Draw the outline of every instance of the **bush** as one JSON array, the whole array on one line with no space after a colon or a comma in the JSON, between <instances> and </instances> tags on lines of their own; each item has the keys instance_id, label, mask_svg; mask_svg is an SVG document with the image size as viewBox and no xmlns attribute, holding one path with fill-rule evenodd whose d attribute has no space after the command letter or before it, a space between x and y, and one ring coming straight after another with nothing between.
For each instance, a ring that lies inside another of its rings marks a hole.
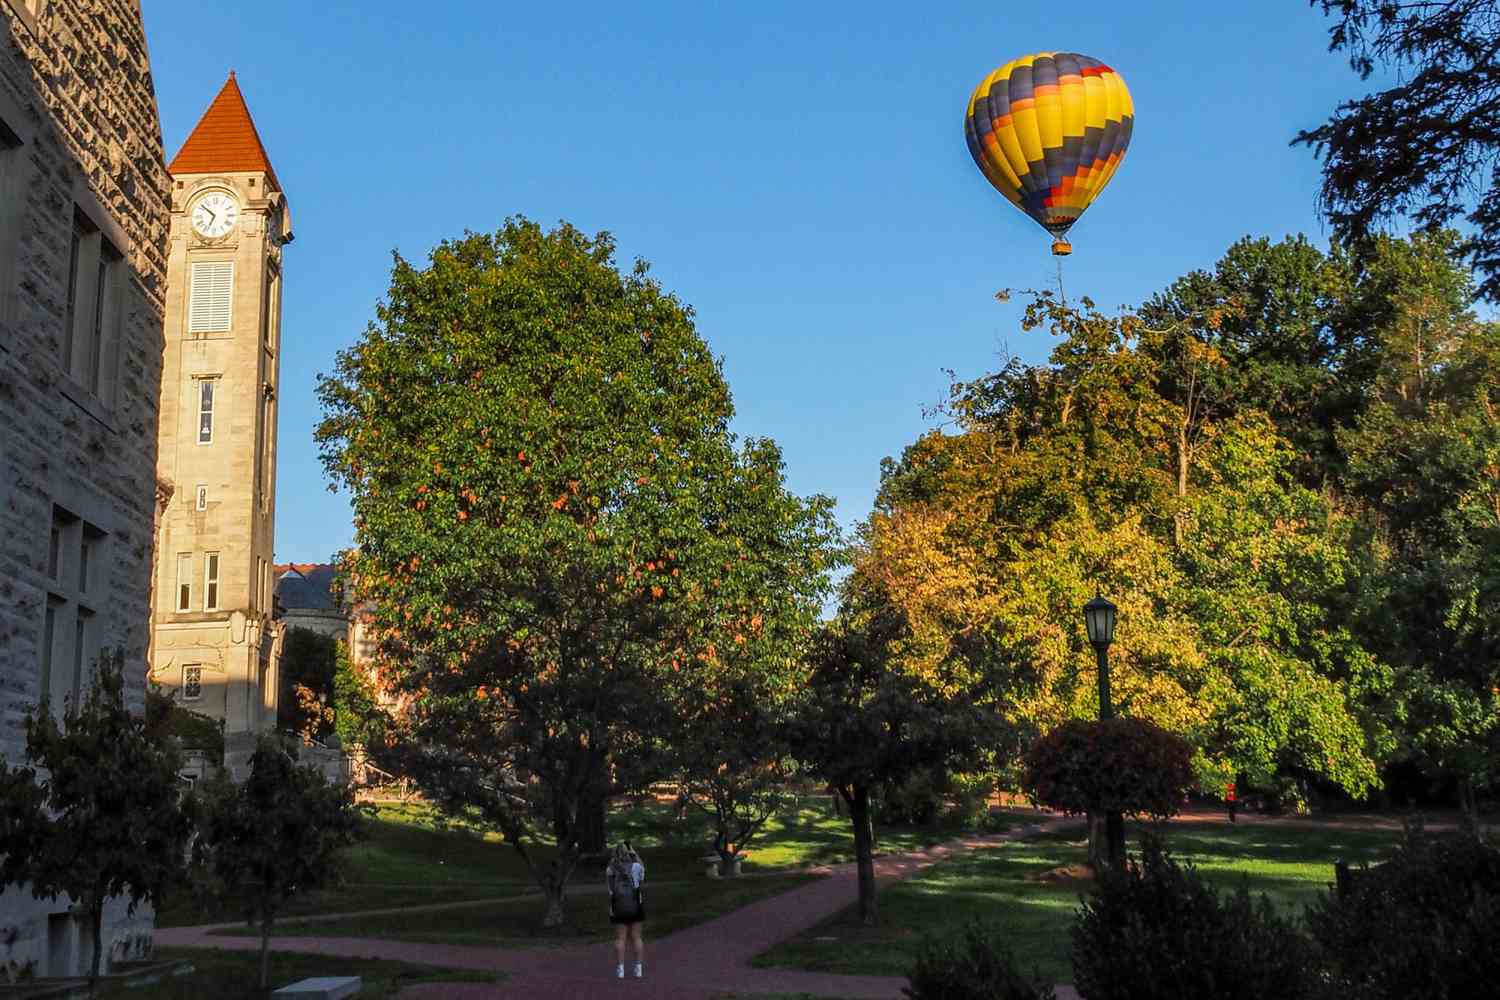
<instances>
[{"instance_id":1,"label":"bush","mask_svg":"<svg viewBox=\"0 0 1500 1000\"><path fill-rule=\"evenodd\" d=\"M1004 927L972 921L965 925L956 940L950 935L925 938L919 949L915 965L908 976L910 985L902 991L911 1000L1053 1000L1055 994L1051 985L1040 980L1028 980L1017 970L1013 953L1005 942Z\"/></svg>"},{"instance_id":2,"label":"bush","mask_svg":"<svg viewBox=\"0 0 1500 1000\"><path fill-rule=\"evenodd\" d=\"M1235 893L1223 894L1200 877L1192 866L1175 863L1155 838L1147 837L1139 863L1104 873L1082 906L1072 932L1075 988L1089 1000L1177 1000L1193 996L1223 1000L1257 1000L1268 997L1291 1000L1316 996L1311 946L1263 895L1253 900L1243 883Z\"/></svg>"},{"instance_id":3,"label":"bush","mask_svg":"<svg viewBox=\"0 0 1500 1000\"><path fill-rule=\"evenodd\" d=\"M880 790L875 809L877 823L884 825L928 825L936 820L943 805L941 775L928 771L920 771L905 777L902 781L888 783Z\"/></svg>"},{"instance_id":4,"label":"bush","mask_svg":"<svg viewBox=\"0 0 1500 1000\"><path fill-rule=\"evenodd\" d=\"M1420 997L1438 1000L1494 995L1500 981L1500 949L1495 943L1500 932L1500 850L1472 834L1433 837L1412 833L1390 861L1372 869L1354 871L1347 894L1328 893L1308 909L1307 921L1314 938L1322 948L1333 976L1334 995L1353 1000Z\"/></svg>"},{"instance_id":5,"label":"bush","mask_svg":"<svg viewBox=\"0 0 1500 1000\"><path fill-rule=\"evenodd\" d=\"M1192 747L1186 740L1142 719L1118 718L1106 720L1068 720L1035 742L1027 753L1022 787L1035 801L1070 814L1116 812L1162 819L1177 814L1193 784Z\"/></svg>"}]
</instances>

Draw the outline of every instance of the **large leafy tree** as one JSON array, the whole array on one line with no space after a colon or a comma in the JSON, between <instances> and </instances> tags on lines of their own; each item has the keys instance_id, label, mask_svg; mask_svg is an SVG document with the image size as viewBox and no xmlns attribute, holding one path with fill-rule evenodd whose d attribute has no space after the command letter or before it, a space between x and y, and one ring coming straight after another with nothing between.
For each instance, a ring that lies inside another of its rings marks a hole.
<instances>
[{"instance_id":1,"label":"large leafy tree","mask_svg":"<svg viewBox=\"0 0 1500 1000\"><path fill-rule=\"evenodd\" d=\"M1300 132L1295 141L1314 146L1324 159L1323 203L1336 233L1347 239L1363 239L1390 217L1408 216L1421 226L1436 229L1464 216L1475 230L1466 254L1483 277L1479 291L1491 301L1500 301L1500 4L1493 0L1424 0L1404 3L1387 0L1309 0L1335 20L1330 30L1330 50L1348 52L1352 67L1366 80L1381 66L1396 72L1394 85L1341 105L1322 126Z\"/></svg>"},{"instance_id":2,"label":"large leafy tree","mask_svg":"<svg viewBox=\"0 0 1500 1000\"><path fill-rule=\"evenodd\" d=\"M144 716L131 712L124 702L123 655L117 651L101 657L92 684L81 703L66 705L60 719L47 702L25 720L29 767L13 767L0 760L0 828L4 835L5 852L0 857L0 889L28 884L35 898L69 897L90 923L92 949L88 974L91 990L100 973L103 941L101 931L104 908L109 899L123 896L132 912L141 902L157 903L180 875L193 822L194 802L184 797L177 775L181 761L174 742L164 734L152 735Z\"/></svg>"},{"instance_id":3,"label":"large leafy tree","mask_svg":"<svg viewBox=\"0 0 1500 1000\"><path fill-rule=\"evenodd\" d=\"M1494 554L1500 550L1500 325L1479 321L1467 308L1472 295L1467 275L1453 264L1456 248L1451 238L1428 254L1387 253L1373 277L1391 290L1387 314L1372 345L1366 408L1338 437L1345 455L1341 485L1361 506L1366 531L1360 551L1370 568L1360 594L1363 642L1401 669L1397 691L1404 715L1402 752L1423 764L1428 773L1457 782L1465 804L1472 807L1475 790L1495 783L1500 749L1500 571Z\"/></svg>"},{"instance_id":4,"label":"large leafy tree","mask_svg":"<svg viewBox=\"0 0 1500 1000\"><path fill-rule=\"evenodd\" d=\"M516 218L496 232L441 243L423 268L397 257L388 297L361 342L339 356L336 373L320 382L326 416L318 432L329 474L353 493L357 538L352 580L382 639L383 684L398 708L387 748L445 809L495 826L522 853L546 895L545 925L564 921L564 888L612 793L649 781L671 766L662 741L693 677L741 646L783 647L821 602L829 561L824 552L833 532L826 499L800 500L784 490L779 452L767 442L736 443L728 428L733 406L720 367L693 327L691 311L649 277L644 261L622 274L608 234L589 237L565 224L550 232Z\"/></svg>"}]
</instances>

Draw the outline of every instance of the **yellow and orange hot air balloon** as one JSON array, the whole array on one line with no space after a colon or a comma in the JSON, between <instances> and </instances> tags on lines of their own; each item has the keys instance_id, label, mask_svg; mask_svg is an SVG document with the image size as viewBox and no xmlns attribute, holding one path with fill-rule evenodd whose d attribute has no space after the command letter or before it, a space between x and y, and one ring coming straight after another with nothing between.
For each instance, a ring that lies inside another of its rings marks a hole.
<instances>
[{"instance_id":1,"label":"yellow and orange hot air balloon","mask_svg":"<svg viewBox=\"0 0 1500 1000\"><path fill-rule=\"evenodd\" d=\"M1053 253L1061 256L1072 252L1065 235L1115 173L1131 138L1134 117L1132 99L1120 74L1098 60L1074 53L1047 52L1025 56L1002 65L981 82L970 99L964 127L971 155L993 187L1054 236Z\"/></svg>"}]
</instances>

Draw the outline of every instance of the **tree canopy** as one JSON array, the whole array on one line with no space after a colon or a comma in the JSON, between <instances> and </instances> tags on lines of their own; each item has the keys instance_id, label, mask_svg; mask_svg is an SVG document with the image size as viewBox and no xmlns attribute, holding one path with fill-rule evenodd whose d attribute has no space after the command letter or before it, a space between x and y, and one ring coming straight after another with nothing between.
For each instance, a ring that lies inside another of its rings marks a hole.
<instances>
[{"instance_id":1,"label":"tree canopy","mask_svg":"<svg viewBox=\"0 0 1500 1000\"><path fill-rule=\"evenodd\" d=\"M875 573L911 623L910 647L933 664L956 654L989 681L994 707L1012 724L1034 735L1097 712L1093 662L1078 609L1097 592L1108 594L1122 609L1112 660L1120 710L1189 738L1202 787L1215 792L1234 780L1278 797L1321 786L1359 797L1379 784L1386 764L1412 759L1436 776L1487 781L1495 736L1494 559L1500 508L1495 507L1496 329L1469 312L1474 293L1457 236L1441 232L1321 252L1304 239L1240 241L1212 268L1187 274L1135 311L1110 315L1042 293L1031 298L1024 325L1055 338L1047 364L1008 363L983 378L955 382L943 410L953 425L925 435L887 464L868 532Z\"/></svg>"},{"instance_id":2,"label":"tree canopy","mask_svg":"<svg viewBox=\"0 0 1500 1000\"><path fill-rule=\"evenodd\" d=\"M326 415L318 433L330 477L353 494L357 548L350 562L357 601L366 602L381 643L382 683L400 705L389 748L445 807L494 824L531 861L525 845L539 831L559 849L553 862L533 869L548 896L548 924L563 920L563 887L580 854L584 827L608 794L646 783L670 766L660 737L694 679L740 657L771 664L791 660L824 599L834 530L826 498L795 498L783 486L780 452L769 440L738 441L728 430L733 406L720 366L694 328L691 310L653 281L644 262L621 272L608 233L589 237L564 223L552 231L514 218L493 234L471 234L438 245L425 268L396 257L389 294L363 338L319 384Z\"/></svg>"},{"instance_id":3,"label":"tree canopy","mask_svg":"<svg viewBox=\"0 0 1500 1000\"><path fill-rule=\"evenodd\" d=\"M1467 258L1483 276L1479 292L1492 301L1500 301L1500 69L1500 4L1493 0L1429 0L1402 4L1385 0L1309 0L1335 21L1329 30L1330 50L1348 52L1352 68L1367 80L1381 66L1397 72L1392 86L1340 105L1323 125L1299 133L1294 142L1312 145L1324 160L1322 203L1337 236L1355 242L1369 237L1386 218L1407 216L1426 229L1439 229L1462 216L1475 228L1466 250Z\"/></svg>"}]
</instances>

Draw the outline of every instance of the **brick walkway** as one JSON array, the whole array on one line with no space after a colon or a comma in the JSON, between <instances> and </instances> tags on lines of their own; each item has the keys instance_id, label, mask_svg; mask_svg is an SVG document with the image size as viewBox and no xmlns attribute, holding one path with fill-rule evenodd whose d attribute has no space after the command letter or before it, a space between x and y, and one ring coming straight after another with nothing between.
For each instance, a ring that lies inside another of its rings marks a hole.
<instances>
[{"instance_id":1,"label":"brick walkway","mask_svg":"<svg viewBox=\"0 0 1500 1000\"><path fill-rule=\"evenodd\" d=\"M854 976L750 967L752 957L847 906L856 898L856 875L853 865L832 866L831 876L750 905L654 942L648 935L645 979L614 980L613 944L599 943L562 948L519 950L353 938L294 937L273 939L272 950L386 959L441 966L508 973L506 982L495 984L433 984L407 988L401 996L434 1000L519 1000L543 996L557 1000L612 1000L625 994L643 1000L707 1000L723 993L806 993L816 997L899 999L906 980L898 977ZM1080 821L1055 819L1001 834L961 839L926 850L877 859L877 877L885 881L903 879L952 854L1025 837ZM254 937L208 936L209 926L157 930L156 944L174 947L207 947L250 950L260 945ZM1058 1000L1077 1000L1074 991L1060 987Z\"/></svg>"}]
</instances>

